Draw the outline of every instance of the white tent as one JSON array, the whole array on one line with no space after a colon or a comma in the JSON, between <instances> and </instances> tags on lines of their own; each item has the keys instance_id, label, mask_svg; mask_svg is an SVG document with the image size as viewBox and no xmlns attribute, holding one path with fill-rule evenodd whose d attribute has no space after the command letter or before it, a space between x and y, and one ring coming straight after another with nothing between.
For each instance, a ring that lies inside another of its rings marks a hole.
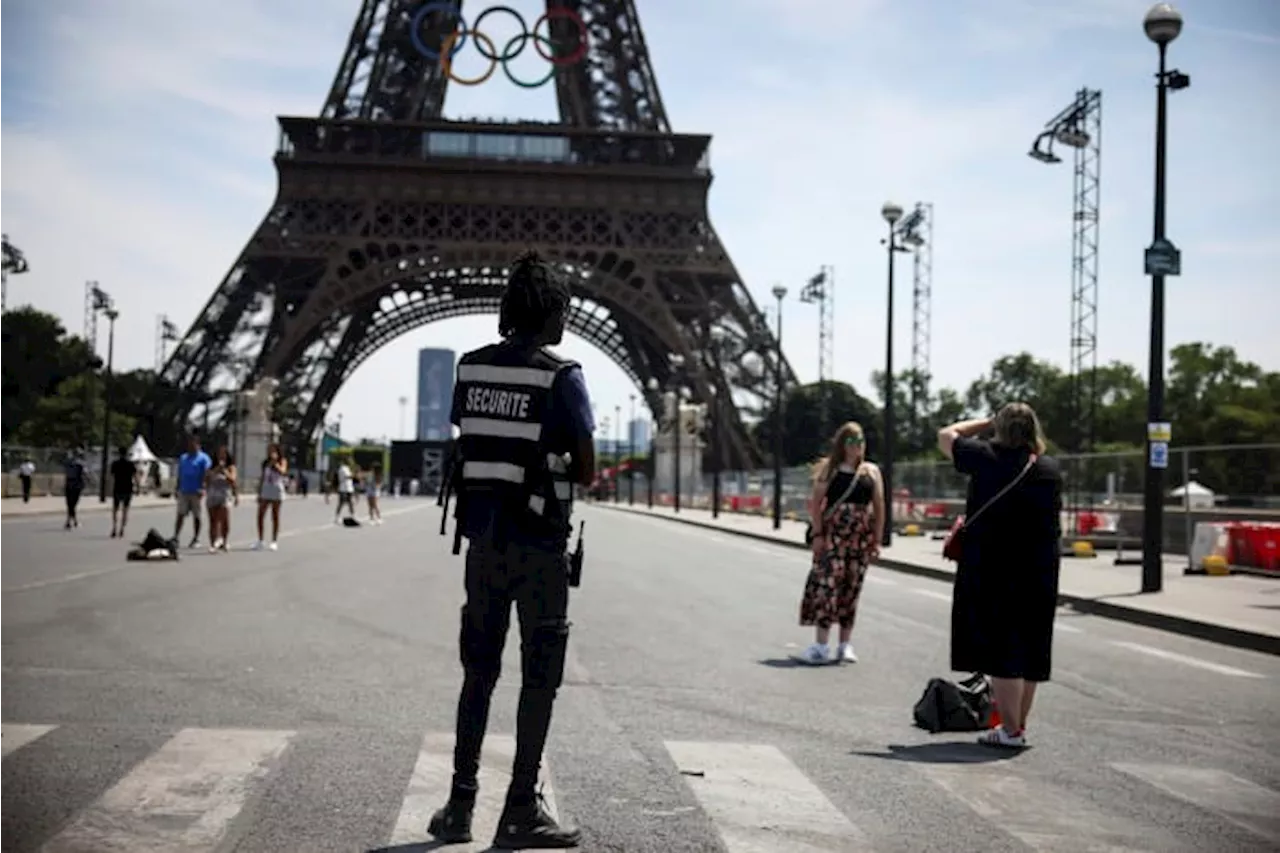
<instances>
[{"instance_id":1,"label":"white tent","mask_svg":"<svg viewBox=\"0 0 1280 853\"><path fill-rule=\"evenodd\" d=\"M157 461L157 457L154 455L141 435L138 435L128 451L127 457L131 462L138 463L146 463Z\"/></svg>"},{"instance_id":2,"label":"white tent","mask_svg":"<svg viewBox=\"0 0 1280 853\"><path fill-rule=\"evenodd\" d=\"M1204 485L1195 481L1191 481L1185 485L1178 487L1170 491L1170 496L1178 499L1193 508L1212 508L1215 504L1215 493Z\"/></svg>"}]
</instances>

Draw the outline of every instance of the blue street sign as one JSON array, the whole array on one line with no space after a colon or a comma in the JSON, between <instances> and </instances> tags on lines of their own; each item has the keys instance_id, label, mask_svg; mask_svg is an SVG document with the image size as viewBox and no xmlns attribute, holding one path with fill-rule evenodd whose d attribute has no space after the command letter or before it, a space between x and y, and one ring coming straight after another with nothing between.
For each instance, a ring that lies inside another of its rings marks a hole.
<instances>
[{"instance_id":1,"label":"blue street sign","mask_svg":"<svg viewBox=\"0 0 1280 853\"><path fill-rule=\"evenodd\" d=\"M1156 469L1167 469L1169 460L1169 446L1168 442L1162 441L1154 441L1150 443L1149 458L1149 467Z\"/></svg>"}]
</instances>

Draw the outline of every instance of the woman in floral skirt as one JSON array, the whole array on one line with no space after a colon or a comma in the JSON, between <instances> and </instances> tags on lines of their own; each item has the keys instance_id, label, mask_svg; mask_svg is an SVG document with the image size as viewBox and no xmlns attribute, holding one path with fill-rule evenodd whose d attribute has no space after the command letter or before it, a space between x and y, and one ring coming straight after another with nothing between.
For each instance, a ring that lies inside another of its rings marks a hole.
<instances>
[{"instance_id":1,"label":"woman in floral skirt","mask_svg":"<svg viewBox=\"0 0 1280 853\"><path fill-rule=\"evenodd\" d=\"M863 582L870 562L878 556L885 518L883 481L878 466L865 459L865 434L857 422L848 422L839 428L833 439L830 455L820 460L815 467L814 486L809 503L813 534L813 560L800 607L800 625L816 627L815 642L802 653L801 659L812 665L831 661L828 645L831 625L838 622L840 628L835 660L842 662L856 662L857 658L850 641Z\"/></svg>"}]
</instances>

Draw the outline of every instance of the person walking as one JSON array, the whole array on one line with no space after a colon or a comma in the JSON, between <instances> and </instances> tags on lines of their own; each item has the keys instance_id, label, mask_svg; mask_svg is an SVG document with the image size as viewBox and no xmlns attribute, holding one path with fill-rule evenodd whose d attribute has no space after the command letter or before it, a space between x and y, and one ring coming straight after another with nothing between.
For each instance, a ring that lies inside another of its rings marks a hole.
<instances>
[{"instance_id":1,"label":"person walking","mask_svg":"<svg viewBox=\"0 0 1280 853\"><path fill-rule=\"evenodd\" d=\"M279 444L273 443L268 446L268 454L262 465L262 474L260 482L257 521L258 538L254 546L254 550L262 550L264 540L264 523L266 514L270 511L272 523L272 539L268 548L273 551L278 550L278 539L280 524L281 505L284 499L288 464L282 454Z\"/></svg>"},{"instance_id":2,"label":"person walking","mask_svg":"<svg viewBox=\"0 0 1280 853\"><path fill-rule=\"evenodd\" d=\"M22 495L22 499L24 503L29 503L31 494L33 476L36 470L34 462L27 455L19 466L19 475L21 483Z\"/></svg>"},{"instance_id":3,"label":"person walking","mask_svg":"<svg viewBox=\"0 0 1280 853\"><path fill-rule=\"evenodd\" d=\"M335 510L334 523L337 524L344 505L348 511L348 517L354 518L355 514L354 500L355 486L352 471L347 462L343 459L337 468L334 475L338 499Z\"/></svg>"},{"instance_id":4,"label":"person walking","mask_svg":"<svg viewBox=\"0 0 1280 853\"><path fill-rule=\"evenodd\" d=\"M128 448L123 446L118 449L118 455L109 468L112 479L112 523L111 538L123 537L127 523L130 503L139 483L140 475L136 465L127 458Z\"/></svg>"},{"instance_id":5,"label":"person walking","mask_svg":"<svg viewBox=\"0 0 1280 853\"><path fill-rule=\"evenodd\" d=\"M69 452L64 463L64 491L67 514L64 529L70 529L79 526L77 511L78 504L86 482L86 469L81 449L75 449Z\"/></svg>"},{"instance_id":6,"label":"person walking","mask_svg":"<svg viewBox=\"0 0 1280 853\"><path fill-rule=\"evenodd\" d=\"M375 467L369 470L365 478L365 492L370 522L373 525L380 525L382 521L379 503L382 491L382 476L380 467Z\"/></svg>"},{"instance_id":7,"label":"person walking","mask_svg":"<svg viewBox=\"0 0 1280 853\"><path fill-rule=\"evenodd\" d=\"M857 422L848 422L839 428L832 439L831 452L816 465L809 505L811 519L813 560L800 605L800 626L815 626L815 640L801 655L801 661L812 664L824 664L831 660L828 644L832 623L839 624L839 641L834 660L848 664L859 660L850 642L860 596L870 563L878 556L885 520L883 479L879 467L865 458L865 433Z\"/></svg>"},{"instance_id":8,"label":"person walking","mask_svg":"<svg viewBox=\"0 0 1280 853\"><path fill-rule=\"evenodd\" d=\"M207 489L206 504L209 520L210 552L228 551L229 545L230 508L229 503L239 506L238 483L238 473L234 460L226 446L222 445L216 450L213 464L206 476Z\"/></svg>"},{"instance_id":9,"label":"person walking","mask_svg":"<svg viewBox=\"0 0 1280 853\"><path fill-rule=\"evenodd\" d=\"M944 427L938 434L938 448L969 481L960 556L952 593L951 670L983 673L989 677L1002 723L981 734L978 742L991 746L1019 748L1027 746L1026 725L1039 684L1050 680L1052 640L1059 582L1062 496L1062 477L1059 462L1045 455L1046 443L1035 411L1024 402L1006 404L993 419L967 420ZM990 431L990 439L977 437Z\"/></svg>"},{"instance_id":10,"label":"person walking","mask_svg":"<svg viewBox=\"0 0 1280 853\"><path fill-rule=\"evenodd\" d=\"M516 745L511 781L492 845L498 849L569 848L581 843L578 829L558 825L535 790L556 694L562 681L568 638L568 548L573 482L589 485L594 469L593 418L581 366L560 358L545 348L562 340L570 302L569 286L533 252L521 256L512 266L500 304L499 329L502 341L465 354L459 362L450 419L459 429L457 531L469 540L465 563L465 594L459 650L464 674L458 702L453 774L449 799L429 820L428 833L446 843L470 842L480 756L514 601L521 632L522 680L516 719Z\"/></svg>"},{"instance_id":11,"label":"person walking","mask_svg":"<svg viewBox=\"0 0 1280 853\"><path fill-rule=\"evenodd\" d=\"M185 517L191 514L193 525L193 536L188 547L195 548L199 543L201 527L202 504L205 493L205 477L212 464L210 457L201 449L199 436L192 432L187 439L187 451L179 457L176 497L177 503L177 511L174 536L175 545L180 538Z\"/></svg>"}]
</instances>

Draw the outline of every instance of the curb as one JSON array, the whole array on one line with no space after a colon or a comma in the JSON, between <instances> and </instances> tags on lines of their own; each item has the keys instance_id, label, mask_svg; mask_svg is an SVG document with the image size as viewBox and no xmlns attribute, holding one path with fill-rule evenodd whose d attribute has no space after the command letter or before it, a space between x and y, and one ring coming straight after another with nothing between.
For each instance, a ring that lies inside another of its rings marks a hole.
<instances>
[{"instance_id":1,"label":"curb","mask_svg":"<svg viewBox=\"0 0 1280 853\"><path fill-rule=\"evenodd\" d=\"M67 513L65 507L58 507L45 510L13 511L3 512L3 504L0 504L0 519L6 522L19 520L27 518L37 518L53 516L63 516ZM78 513L92 513L110 511L112 505L110 498L104 503L99 503L95 495L92 502L87 505L83 503L76 509ZM163 507L172 505L172 501L166 500L161 502L144 504L133 503L130 507L131 512Z\"/></svg>"},{"instance_id":2,"label":"curb","mask_svg":"<svg viewBox=\"0 0 1280 853\"><path fill-rule=\"evenodd\" d=\"M1221 645L1280 656L1280 637L1185 617L1153 612L1117 604L1102 599L1059 593L1059 604L1087 614L1191 637ZM800 550L809 550L803 543L783 540L764 534L730 528L698 520L661 515L611 506L607 503L593 502L589 504L622 513L665 520ZM876 561L877 566L902 573L948 582L954 582L955 572L888 558L881 558Z\"/></svg>"}]
</instances>

